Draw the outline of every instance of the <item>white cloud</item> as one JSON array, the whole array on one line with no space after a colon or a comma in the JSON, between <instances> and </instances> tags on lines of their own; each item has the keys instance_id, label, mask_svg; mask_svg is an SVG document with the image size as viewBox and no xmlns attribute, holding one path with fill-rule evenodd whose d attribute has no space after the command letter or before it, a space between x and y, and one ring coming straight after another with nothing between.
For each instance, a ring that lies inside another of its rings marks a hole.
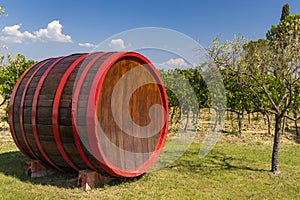
<instances>
[{"instance_id":1,"label":"white cloud","mask_svg":"<svg viewBox=\"0 0 300 200\"><path fill-rule=\"evenodd\" d=\"M8 27L3 27L5 28L1 31L5 34L9 36L13 36L21 38L33 38L31 39L35 38L35 36L27 31L23 32L23 33L19 31L19 30L21 26L22 25L15 25Z\"/></svg>"},{"instance_id":2,"label":"white cloud","mask_svg":"<svg viewBox=\"0 0 300 200\"><path fill-rule=\"evenodd\" d=\"M125 44L123 40L119 38L120 39L112 39L109 44L109 47L113 50L122 50L126 48Z\"/></svg>"},{"instance_id":3,"label":"white cloud","mask_svg":"<svg viewBox=\"0 0 300 200\"><path fill-rule=\"evenodd\" d=\"M22 43L22 39L16 37L6 36L0 36L0 41L4 41L10 43L20 43L18 44Z\"/></svg>"},{"instance_id":4,"label":"white cloud","mask_svg":"<svg viewBox=\"0 0 300 200\"><path fill-rule=\"evenodd\" d=\"M172 68L188 67L189 65L189 64L185 62L185 60L181 58L172 58L168 60L167 61L162 63L161 66L174 67Z\"/></svg>"},{"instance_id":5,"label":"white cloud","mask_svg":"<svg viewBox=\"0 0 300 200\"><path fill-rule=\"evenodd\" d=\"M31 39L35 39L37 37L27 31L23 32L22 32L19 30L21 26L22 25L14 25L12 26L8 26L3 28L2 33L3 35L0 36L0 40L14 43L22 43L23 40L27 38Z\"/></svg>"},{"instance_id":6,"label":"white cloud","mask_svg":"<svg viewBox=\"0 0 300 200\"><path fill-rule=\"evenodd\" d=\"M72 42L71 36L62 34L62 26L59 21L55 20L51 22L50 22L47 27L46 29L41 29L38 31L34 32L34 33L37 37L38 38L43 40L47 40L61 42Z\"/></svg>"},{"instance_id":7,"label":"white cloud","mask_svg":"<svg viewBox=\"0 0 300 200\"><path fill-rule=\"evenodd\" d=\"M79 46L84 47L92 48L96 47L96 45L91 43L78 43Z\"/></svg>"},{"instance_id":8,"label":"white cloud","mask_svg":"<svg viewBox=\"0 0 300 200\"><path fill-rule=\"evenodd\" d=\"M47 27L46 29L41 29L32 33L31 33L27 31L22 32L20 31L21 25L19 25L7 26L2 29L0 37L0 40L3 41L15 43L21 43L26 39L46 41L67 42L72 42L71 36L63 34L62 31L62 26L59 21L55 20L51 22L50 22Z\"/></svg>"}]
</instances>

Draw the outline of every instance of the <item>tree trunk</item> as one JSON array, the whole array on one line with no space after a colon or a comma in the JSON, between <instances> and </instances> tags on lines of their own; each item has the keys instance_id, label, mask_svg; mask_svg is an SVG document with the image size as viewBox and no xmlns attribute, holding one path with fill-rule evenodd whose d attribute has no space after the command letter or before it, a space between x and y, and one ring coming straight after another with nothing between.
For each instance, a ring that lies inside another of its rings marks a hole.
<instances>
[{"instance_id":1,"label":"tree trunk","mask_svg":"<svg viewBox=\"0 0 300 200\"><path fill-rule=\"evenodd\" d=\"M227 110L226 114L227 116L227 120L231 119L230 118L229 113L231 111Z\"/></svg>"},{"instance_id":2,"label":"tree trunk","mask_svg":"<svg viewBox=\"0 0 300 200\"><path fill-rule=\"evenodd\" d=\"M197 125L199 120L199 114L200 110L199 109L197 110L193 109L193 117L192 121L193 125Z\"/></svg>"},{"instance_id":3,"label":"tree trunk","mask_svg":"<svg viewBox=\"0 0 300 200\"><path fill-rule=\"evenodd\" d=\"M175 118L176 120L174 124L175 125L181 122L180 121L180 120L183 114L181 110L181 108L175 107L174 106L176 119L174 116L174 120ZM176 113L179 109L179 114L176 115Z\"/></svg>"},{"instance_id":4,"label":"tree trunk","mask_svg":"<svg viewBox=\"0 0 300 200\"><path fill-rule=\"evenodd\" d=\"M282 130L282 135L284 135L285 131L286 123L287 119L286 121L286 117L283 117L282 127L280 128L282 128L281 132Z\"/></svg>"},{"instance_id":5,"label":"tree trunk","mask_svg":"<svg viewBox=\"0 0 300 200\"><path fill-rule=\"evenodd\" d=\"M297 120L298 118L298 114L295 108L294 114L294 118L295 120L294 121L296 133L297 136L300 136L300 133L299 133L297 121L299 120Z\"/></svg>"},{"instance_id":6,"label":"tree trunk","mask_svg":"<svg viewBox=\"0 0 300 200\"><path fill-rule=\"evenodd\" d=\"M281 173L279 171L279 156L280 140L281 128L282 124L282 120L283 116L281 115L276 114L275 117L275 127L274 140L272 156L272 167L271 171L275 174Z\"/></svg>"},{"instance_id":7,"label":"tree trunk","mask_svg":"<svg viewBox=\"0 0 300 200\"><path fill-rule=\"evenodd\" d=\"M188 108L187 114L186 125L185 123L184 131L187 131L188 123L189 123L190 115L189 109Z\"/></svg>"},{"instance_id":8,"label":"tree trunk","mask_svg":"<svg viewBox=\"0 0 300 200\"><path fill-rule=\"evenodd\" d=\"M234 126L233 121L234 119L233 114L234 113L230 111L230 115L231 127L232 129Z\"/></svg>"},{"instance_id":9,"label":"tree trunk","mask_svg":"<svg viewBox=\"0 0 300 200\"><path fill-rule=\"evenodd\" d=\"M176 108L175 106L173 107L172 108L170 119L170 125L172 125L174 117L176 110L175 112ZM171 109L170 108L170 110L171 110Z\"/></svg>"},{"instance_id":10,"label":"tree trunk","mask_svg":"<svg viewBox=\"0 0 300 200\"><path fill-rule=\"evenodd\" d=\"M243 113L237 112L238 118L238 133L241 134L242 130L242 125ZM242 118L241 116L242 114Z\"/></svg>"},{"instance_id":11,"label":"tree trunk","mask_svg":"<svg viewBox=\"0 0 300 200\"><path fill-rule=\"evenodd\" d=\"M266 114L268 126L268 135L271 135L271 123L269 114Z\"/></svg>"},{"instance_id":12,"label":"tree trunk","mask_svg":"<svg viewBox=\"0 0 300 200\"><path fill-rule=\"evenodd\" d=\"M251 125L251 114L252 113L248 112L248 124Z\"/></svg>"},{"instance_id":13,"label":"tree trunk","mask_svg":"<svg viewBox=\"0 0 300 200\"><path fill-rule=\"evenodd\" d=\"M297 120L294 121L295 125L296 135L299 136L300 136L300 134L298 128Z\"/></svg>"},{"instance_id":14,"label":"tree trunk","mask_svg":"<svg viewBox=\"0 0 300 200\"><path fill-rule=\"evenodd\" d=\"M221 110L217 109L215 109L216 114L216 118L213 129L214 133L217 127L220 123L220 114Z\"/></svg>"}]
</instances>

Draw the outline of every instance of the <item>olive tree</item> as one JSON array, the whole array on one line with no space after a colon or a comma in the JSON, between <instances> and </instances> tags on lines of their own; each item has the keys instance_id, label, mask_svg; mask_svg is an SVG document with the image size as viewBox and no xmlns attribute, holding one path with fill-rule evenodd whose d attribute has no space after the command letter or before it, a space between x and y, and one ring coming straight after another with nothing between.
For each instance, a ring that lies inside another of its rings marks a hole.
<instances>
[{"instance_id":1,"label":"olive tree","mask_svg":"<svg viewBox=\"0 0 300 200\"><path fill-rule=\"evenodd\" d=\"M4 62L4 57L2 57L0 65L0 94L3 98L3 100L0 105L5 105L5 110L7 110L8 103L10 98L10 96L15 85L19 78L25 70L29 67L34 64L34 61L30 60L26 60L24 56L20 54L17 54L14 59L13 57L12 59L10 55L7 55L7 60L8 61Z\"/></svg>"},{"instance_id":2,"label":"olive tree","mask_svg":"<svg viewBox=\"0 0 300 200\"><path fill-rule=\"evenodd\" d=\"M279 173L279 156L280 136L282 128L282 122L285 116L296 121L299 120L300 58L300 15L289 15L282 19L278 25L273 25L267 34L267 39L261 39L257 41L251 41L245 44L242 41L235 38L230 42L227 41L223 44L214 42L214 46L210 52L215 62L219 65L221 70L226 70L224 78L229 80L223 82L227 84L231 83L230 80L235 80L235 87L231 87L225 86L227 90L227 94L233 94L237 99L236 103L233 97L227 99L236 105L230 105L238 108L238 104L246 97L261 113L273 114L275 118L274 140L272 156L272 164L271 171L276 174ZM234 89L238 88L240 92L240 96ZM293 116L289 115L291 109ZM231 77L227 77L230 71Z\"/></svg>"}]
</instances>

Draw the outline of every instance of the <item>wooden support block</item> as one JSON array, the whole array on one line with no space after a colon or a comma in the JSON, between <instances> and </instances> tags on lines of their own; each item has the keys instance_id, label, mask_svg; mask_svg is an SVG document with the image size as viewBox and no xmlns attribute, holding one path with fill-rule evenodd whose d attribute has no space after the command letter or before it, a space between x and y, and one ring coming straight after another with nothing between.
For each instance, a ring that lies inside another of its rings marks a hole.
<instances>
[{"instance_id":1,"label":"wooden support block","mask_svg":"<svg viewBox=\"0 0 300 200\"><path fill-rule=\"evenodd\" d=\"M51 168L49 168L43 165L40 161L36 160L31 160L33 161L26 161L25 164L25 174L32 178L42 177L47 175L51 175L51 174L55 173L55 170Z\"/></svg>"},{"instance_id":2,"label":"wooden support block","mask_svg":"<svg viewBox=\"0 0 300 200\"><path fill-rule=\"evenodd\" d=\"M111 177L107 177L100 174L94 171L87 169L85 170L83 170L79 171L77 185L79 187L83 187L81 188L85 191L92 190L90 189L96 185L103 185L113 180L113 178Z\"/></svg>"}]
</instances>

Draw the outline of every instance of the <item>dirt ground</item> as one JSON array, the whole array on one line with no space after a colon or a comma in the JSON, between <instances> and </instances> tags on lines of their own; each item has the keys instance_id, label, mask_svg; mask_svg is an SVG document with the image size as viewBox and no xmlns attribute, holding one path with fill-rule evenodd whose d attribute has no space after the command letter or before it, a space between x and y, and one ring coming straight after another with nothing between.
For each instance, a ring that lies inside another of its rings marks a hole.
<instances>
[{"instance_id":1,"label":"dirt ground","mask_svg":"<svg viewBox=\"0 0 300 200\"><path fill-rule=\"evenodd\" d=\"M10 131L8 123L4 120L3 119L4 112L2 111L0 111L1 112L0 115L0 141L3 142L9 141L13 141Z\"/></svg>"},{"instance_id":2,"label":"dirt ground","mask_svg":"<svg viewBox=\"0 0 300 200\"><path fill-rule=\"evenodd\" d=\"M242 127L242 134L237 133L237 120L226 120L222 128L222 133L220 139L219 137L219 142L234 143L257 144L273 144L273 133L275 127L271 126L271 134L268 133L267 125L263 119L263 117L258 120L252 120L250 124L247 119L244 119ZM207 130L210 124L209 118L207 113L200 117L199 124L197 134L194 140L196 142L201 142L207 133ZM292 124L287 122L287 127L281 137L281 142L283 143L296 144L300 144L300 138L295 136L295 132ZM10 131L8 123L4 120L3 121L4 112L0 110L0 141L2 142L13 141ZM169 138L175 137L171 130L168 135Z\"/></svg>"},{"instance_id":3,"label":"dirt ground","mask_svg":"<svg viewBox=\"0 0 300 200\"><path fill-rule=\"evenodd\" d=\"M241 133L238 132L238 122L237 117L233 114L226 114L226 118L224 121L223 126L220 127L221 135L218 141L222 142L231 143L257 144L273 144L274 134L274 120L271 115L270 119L271 123L270 128L270 134L268 128L268 124L266 118L260 114L255 113L249 116L245 115L242 121ZM207 110L200 113L198 128L197 134L195 138L195 142L201 142L205 136L208 132L208 127L214 123L211 119L211 115ZM296 136L294 122L286 120L285 125L285 129L281 137L281 142L291 144L300 144L300 138ZM169 134L172 137L176 137L176 133L174 134L174 129L176 131L179 126L173 125ZM182 124L186 124L186 118L182 116ZM190 119L190 124L192 124L192 119ZM193 128L193 125L188 126ZM300 127L300 124L297 125Z\"/></svg>"}]
</instances>

